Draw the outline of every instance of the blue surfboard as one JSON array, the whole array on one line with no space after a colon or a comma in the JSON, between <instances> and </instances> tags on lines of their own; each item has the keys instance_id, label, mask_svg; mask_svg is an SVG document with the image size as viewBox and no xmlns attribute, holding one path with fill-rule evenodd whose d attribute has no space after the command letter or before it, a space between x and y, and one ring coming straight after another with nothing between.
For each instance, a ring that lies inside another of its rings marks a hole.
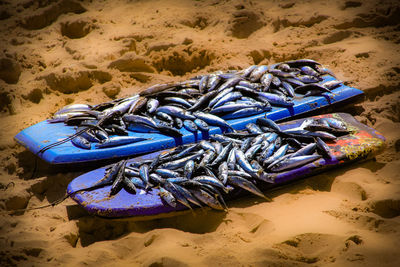
<instances>
[{"instance_id":1,"label":"blue surfboard","mask_svg":"<svg viewBox=\"0 0 400 267\"><path fill-rule=\"evenodd\" d=\"M44 160L52 164L65 164L113 159L143 154L174 147L184 144L195 142L203 139L207 139L209 135L222 133L222 129L218 127L210 127L210 132L202 132L192 133L183 128L181 130L183 136L180 138L175 138L161 134L155 133L139 133L130 131L129 136L143 137L151 139L144 141L115 147L96 149L93 143L90 150L81 149L75 146L69 141L65 143L47 150L43 153L37 154L41 149L48 145L64 139L68 137L76 132L76 128L72 126L68 126L63 123L51 123L43 121L25 129L15 136L16 141ZM321 108L347 101L364 93L361 90L347 86L342 85L331 91L333 93L324 93L319 96L312 96L303 98L299 95L292 101L296 104L291 108L279 107L274 107L268 112L244 118L229 120L226 121L236 130L244 129L245 125L256 120L266 114L268 118L277 121L312 112ZM329 75L323 75L324 82L335 79Z\"/></svg>"},{"instance_id":2,"label":"blue surfboard","mask_svg":"<svg viewBox=\"0 0 400 267\"><path fill-rule=\"evenodd\" d=\"M67 192L71 197L75 201L91 214L107 217L141 217L173 215L178 211L188 210L188 208L178 203L176 208L171 207L163 202L158 194L159 190L154 188L148 192L140 189L136 194L132 194L122 189L116 195L110 196L109 194L111 186L106 186L94 190L86 191L78 191L92 186L105 175L106 166L84 174L76 178L68 185ZM356 161L368 159L381 152L385 146L385 138L377 131L359 122L349 114L343 113L338 113L334 114L328 114L312 117L317 118L331 117L338 118L345 122L352 130L351 134L339 137L335 141L327 143L330 149L331 159L325 159L323 158L317 161L286 172L280 173L275 179L274 184L257 184L261 189L265 189L325 171L330 168L336 167ZM298 119L298 120L287 122L279 125L282 130L298 127L305 119ZM156 152L131 159L129 162L136 161L142 161L154 158L161 152ZM227 199L234 199L239 197L244 194L240 192L237 194L228 194Z\"/></svg>"}]
</instances>

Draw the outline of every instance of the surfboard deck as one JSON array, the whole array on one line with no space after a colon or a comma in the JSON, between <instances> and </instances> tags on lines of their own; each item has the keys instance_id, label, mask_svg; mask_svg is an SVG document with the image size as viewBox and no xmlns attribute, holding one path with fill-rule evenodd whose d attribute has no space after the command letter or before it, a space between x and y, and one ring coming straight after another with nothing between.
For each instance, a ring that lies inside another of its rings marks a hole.
<instances>
[{"instance_id":1,"label":"surfboard deck","mask_svg":"<svg viewBox=\"0 0 400 267\"><path fill-rule=\"evenodd\" d=\"M72 126L68 126L63 123L50 123L45 120L23 130L14 137L16 141L41 158L51 164L69 164L110 159L114 159L148 153L178 146L184 144L196 142L203 139L208 139L209 135L218 134L224 130L219 127L210 127L210 132L204 132L198 131L195 133L190 132L183 128L180 130L184 135L180 138L176 138L156 133L140 133L129 131L129 136L152 138L149 140L115 147L96 149L93 143L90 150L82 149L75 146L69 141L65 143L47 150L43 153L37 154L41 149L48 145L64 139L76 132L76 127ZM294 100L295 106L288 108L278 107L274 107L268 112L244 118L235 119L226 121L235 129L239 130L243 129L248 123L253 122L267 114L268 118L277 121L312 112L316 110L346 101L363 94L361 90L343 85L333 90L331 94L324 93L320 96L313 96ZM335 78L329 75L323 75L324 81L332 80Z\"/></svg>"},{"instance_id":2,"label":"surfboard deck","mask_svg":"<svg viewBox=\"0 0 400 267\"><path fill-rule=\"evenodd\" d=\"M359 122L349 114L343 113L336 113L317 116L312 118L333 117L338 118L345 122L353 133L339 137L333 142L327 143L330 148L332 157L329 159L322 159L295 169L280 174L276 177L275 182L272 186L279 185L324 171L332 167L336 167L356 161L371 158L384 149L385 145L385 138L377 131ZM127 192L123 189L115 195L110 197L109 193L111 186L106 186L95 190L78 192L70 196L88 212L95 215L106 217L118 218L125 217L146 217L153 218L158 216L172 215L176 212L186 210L185 206L178 204L175 209L163 203L158 195L158 189L153 189L147 193L143 190L139 190L135 195ZM106 167L102 167L82 175L74 179L69 185L67 191L70 194L79 190L90 187L97 181L104 176ZM281 130L298 127L306 118L296 120L280 124ZM161 152L155 152L131 159L128 161L141 161L154 158ZM229 194L227 200L241 196L239 194Z\"/></svg>"}]
</instances>

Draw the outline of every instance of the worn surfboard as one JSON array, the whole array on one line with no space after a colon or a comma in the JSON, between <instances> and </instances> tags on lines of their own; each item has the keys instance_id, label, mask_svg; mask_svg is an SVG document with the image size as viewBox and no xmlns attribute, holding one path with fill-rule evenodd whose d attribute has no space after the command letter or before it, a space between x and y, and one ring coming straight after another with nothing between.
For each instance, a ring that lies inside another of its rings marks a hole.
<instances>
[{"instance_id":1,"label":"worn surfboard","mask_svg":"<svg viewBox=\"0 0 400 267\"><path fill-rule=\"evenodd\" d=\"M91 187L95 183L104 176L106 167L102 167L82 175L74 179L69 185L67 191L75 201L91 214L107 217L139 217L173 215L178 211L182 211L188 209L184 206L178 204L176 208L164 204L158 194L158 189L153 189L147 193L143 190L139 190L135 195L127 192L123 189L115 195L110 197L109 193L111 186L106 186L95 190L78 192L79 190ZM377 131L359 122L349 114L344 113L325 114L312 118L334 117L339 119L346 123L347 127L351 130L351 134L339 137L335 141L327 143L330 149L332 157L329 159L322 159L295 169L280 174L276 177L275 182L272 186L279 185L324 171L333 167L338 167L342 165L361 160L372 158L385 148L385 138ZM286 130L286 129L298 127L306 118L280 124L281 129ZM141 161L154 158L161 152L153 153L134 158L128 161ZM226 199L232 198L236 198L239 194L233 194Z\"/></svg>"},{"instance_id":2,"label":"worn surfboard","mask_svg":"<svg viewBox=\"0 0 400 267\"><path fill-rule=\"evenodd\" d=\"M14 137L16 141L44 160L52 164L70 164L84 162L114 159L148 153L178 146L184 144L196 142L203 139L208 139L209 135L221 133L224 130L219 127L210 127L210 132L204 132L198 131L195 133L190 132L183 128L179 131L184 135L180 138L175 138L161 134L155 133L140 133L129 131L129 136L150 138L151 139L126 145L100 149L96 149L93 143L90 150L79 148L75 146L69 141L65 143L47 150L42 153L38 153L42 148L50 144L63 140L76 132L76 128L72 126L68 126L63 123L51 123L43 121L23 130ZM230 125L236 130L244 129L245 125L256 120L266 114L268 118L278 121L301 115L307 114L322 108L327 107L348 101L363 94L362 90L342 85L331 91L332 93L325 93L319 96L314 96L302 98L298 94L294 101L295 105L289 108L279 107L274 107L269 112L238 119L227 120ZM333 80L333 76L323 75L324 81Z\"/></svg>"}]
</instances>

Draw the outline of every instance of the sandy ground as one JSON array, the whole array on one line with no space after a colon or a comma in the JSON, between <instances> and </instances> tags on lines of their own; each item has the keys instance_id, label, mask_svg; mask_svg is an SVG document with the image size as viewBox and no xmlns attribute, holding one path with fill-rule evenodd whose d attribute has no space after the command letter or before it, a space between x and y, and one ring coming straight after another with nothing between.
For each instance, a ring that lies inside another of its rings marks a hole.
<instances>
[{"instance_id":1,"label":"sandy ground","mask_svg":"<svg viewBox=\"0 0 400 267\"><path fill-rule=\"evenodd\" d=\"M329 1L188 1L116 1L112 0L92 1L60 0L21 1L1 0L0 5L0 149L0 266L48 266L125 265L164 266L288 266L292 265L341 266L400 266L400 84L400 5L394 1L333 0ZM143 222L107 220L90 216L70 199L55 207L11 215L6 213L16 209L44 205L63 196L69 181L87 170L59 169L40 162L36 178L30 179L35 157L14 141L13 137L24 128L48 118L61 107L70 103L85 103L94 104L129 95L158 82L182 80L200 73L247 67L251 64L267 64L297 58L312 58L330 67L339 78L365 92L365 100L345 109L360 120L382 132L387 137L387 149L375 159L318 175L270 193L274 201L269 203L250 197L231 202L229 212L201 212Z\"/></svg>"}]
</instances>

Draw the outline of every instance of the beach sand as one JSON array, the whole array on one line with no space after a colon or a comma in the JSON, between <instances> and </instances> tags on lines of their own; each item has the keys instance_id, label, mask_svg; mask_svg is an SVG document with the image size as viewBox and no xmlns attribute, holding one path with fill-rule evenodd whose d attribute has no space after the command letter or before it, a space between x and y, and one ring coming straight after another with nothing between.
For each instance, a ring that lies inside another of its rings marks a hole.
<instances>
[{"instance_id":1,"label":"beach sand","mask_svg":"<svg viewBox=\"0 0 400 267\"><path fill-rule=\"evenodd\" d=\"M0 2L0 176L0 266L245 266L400 266L400 44L400 4L396 1L333 0L329 1L188 1L169 0L165 1L88 1L66 0L19 1L5 0ZM273 203L251 196L229 202L228 212L198 211L168 218L147 221L111 220L90 216L70 199L56 206L9 215L10 211L45 205L64 196L68 182L90 169L57 168L39 161L36 176L30 179L36 157L12 139L18 132L49 117L62 106L72 103L96 104L136 93L155 83L184 80L193 76L218 70L241 69L253 64L268 64L298 58L311 58L327 66L348 85L365 91L365 100L337 110L349 112L362 122L380 131L387 139L387 149L375 159L320 174L266 193L273 198Z\"/></svg>"}]
</instances>

